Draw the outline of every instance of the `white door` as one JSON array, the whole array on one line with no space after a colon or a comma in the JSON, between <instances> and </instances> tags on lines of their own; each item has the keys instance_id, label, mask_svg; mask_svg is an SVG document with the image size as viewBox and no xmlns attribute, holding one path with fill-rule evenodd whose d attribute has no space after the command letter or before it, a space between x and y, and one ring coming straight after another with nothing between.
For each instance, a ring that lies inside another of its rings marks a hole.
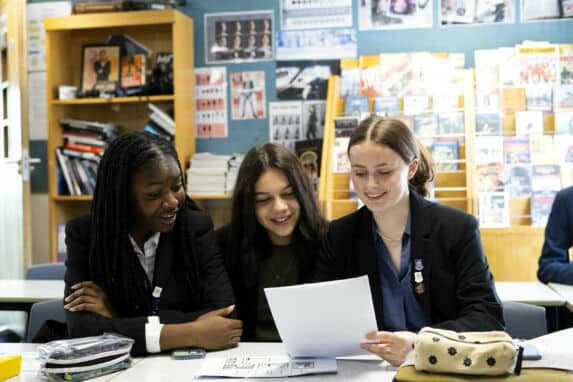
<instances>
[{"instance_id":1,"label":"white door","mask_svg":"<svg viewBox=\"0 0 573 382\"><path fill-rule=\"evenodd\" d=\"M29 205L30 201L29 186L28 132L23 122L23 103L21 89L26 89L25 78L26 69L25 64L25 53L23 45L24 11L25 1L1 0L0 5L0 46L1 50L0 61L0 216L0 278L23 278L25 265L29 264L30 252L29 217Z\"/></svg>"},{"instance_id":2,"label":"white door","mask_svg":"<svg viewBox=\"0 0 573 382\"><path fill-rule=\"evenodd\" d=\"M21 89L27 89L25 81L26 65L23 39L25 1L13 0L0 0L0 164L0 279L8 279L23 278L25 266L29 265L31 260L30 199L27 120L23 120L23 107L27 106L22 96ZM3 312L0 316L0 327L7 326L23 334L24 313L16 312Z\"/></svg>"}]
</instances>

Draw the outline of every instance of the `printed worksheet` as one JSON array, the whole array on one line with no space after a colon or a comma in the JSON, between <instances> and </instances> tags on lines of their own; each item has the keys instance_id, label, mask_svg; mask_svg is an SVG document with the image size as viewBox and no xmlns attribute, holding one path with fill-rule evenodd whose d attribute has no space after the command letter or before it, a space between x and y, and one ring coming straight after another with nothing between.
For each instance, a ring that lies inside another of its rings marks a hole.
<instances>
[{"instance_id":1,"label":"printed worksheet","mask_svg":"<svg viewBox=\"0 0 573 382\"><path fill-rule=\"evenodd\" d=\"M246 357L241 357L215 358L205 360L199 374L200 377L224 377L247 378L271 378L296 376L312 374L337 373L336 359L315 358L293 359L286 356L270 356Z\"/></svg>"}]
</instances>

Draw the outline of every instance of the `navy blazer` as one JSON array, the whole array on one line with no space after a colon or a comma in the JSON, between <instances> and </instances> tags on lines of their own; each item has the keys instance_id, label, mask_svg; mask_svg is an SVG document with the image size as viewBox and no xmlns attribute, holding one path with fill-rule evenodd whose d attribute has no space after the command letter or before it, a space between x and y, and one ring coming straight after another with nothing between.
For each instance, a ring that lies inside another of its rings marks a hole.
<instances>
[{"instance_id":1,"label":"navy blazer","mask_svg":"<svg viewBox=\"0 0 573 382\"><path fill-rule=\"evenodd\" d=\"M154 283L163 287L160 302L160 321L165 324L191 322L202 314L212 310L228 306L234 303L233 292L220 255L214 234L212 222L209 216L186 203L187 207L182 218L187 219L188 231L186 235L191 242L190 248L196 253L200 269L199 273L201 288L200 293L191 293L183 281L182 266L174 258L173 253L178 249L176 244L179 239L175 230L161 235L156 254L154 277ZM135 339L132 354L141 355L146 353L145 326L149 313L147 304L134 301L139 314L135 317L107 318L91 312L67 312L67 321L71 337L93 336L108 332L115 332ZM90 244L90 217L87 215L70 221L66 227L66 236L67 252L65 282L65 296L71 294L71 286L82 281L94 280L89 270L88 261L88 251ZM142 281L141 286L145 287L146 274L138 262L138 276ZM132 248L128 256L137 256Z\"/></svg>"},{"instance_id":2,"label":"navy blazer","mask_svg":"<svg viewBox=\"0 0 573 382\"><path fill-rule=\"evenodd\" d=\"M546 283L551 282L567 284L573 284L573 264L570 260L568 251L573 245L573 187L568 187L558 192L553 203L545 230L545 240L539 260L539 267L537 275L540 281Z\"/></svg>"},{"instance_id":3,"label":"navy blazer","mask_svg":"<svg viewBox=\"0 0 573 382\"><path fill-rule=\"evenodd\" d=\"M411 237L411 260L413 269L416 261L422 261L423 265L424 292L415 296L433 326L456 331L474 331L503 330L504 326L501 304L495 292L494 281L483 252L477 222L474 217L459 210L426 200L414 192L410 191ZM383 330L383 306L378 261L371 227L373 216L367 208L363 207L357 211L332 222L326 239L319 256L316 269L315 281L333 280L368 275L378 327ZM414 271L411 280L414 286Z\"/></svg>"}]
</instances>

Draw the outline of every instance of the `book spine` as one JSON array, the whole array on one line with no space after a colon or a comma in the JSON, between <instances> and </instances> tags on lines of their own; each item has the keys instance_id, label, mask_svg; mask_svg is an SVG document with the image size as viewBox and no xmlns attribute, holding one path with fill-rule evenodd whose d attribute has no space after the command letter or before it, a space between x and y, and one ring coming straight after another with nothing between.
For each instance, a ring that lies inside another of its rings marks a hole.
<instances>
[{"instance_id":1,"label":"book spine","mask_svg":"<svg viewBox=\"0 0 573 382\"><path fill-rule=\"evenodd\" d=\"M102 154L104 150L102 147L98 147L87 145L81 144L77 144L69 143L69 142L65 144L65 148L68 149L80 151L97 154Z\"/></svg>"},{"instance_id":2,"label":"book spine","mask_svg":"<svg viewBox=\"0 0 573 382\"><path fill-rule=\"evenodd\" d=\"M170 135L173 136L175 133L174 126L173 128L167 123L166 123L164 119L160 117L157 113L151 113L149 117L151 121L152 121L157 125L163 130Z\"/></svg>"},{"instance_id":3,"label":"book spine","mask_svg":"<svg viewBox=\"0 0 573 382\"><path fill-rule=\"evenodd\" d=\"M70 166L72 175L72 181L73 181L77 191L78 191L77 195L87 195L88 191L85 187L83 183L78 169L76 165L77 160L72 158L68 158L68 162Z\"/></svg>"},{"instance_id":4,"label":"book spine","mask_svg":"<svg viewBox=\"0 0 573 382\"><path fill-rule=\"evenodd\" d=\"M57 162L58 162L61 174L63 174L69 195L74 195L75 193L75 189L74 189L70 174L68 171L68 167L66 163L66 157L62 154L61 149L62 148L56 148L56 152Z\"/></svg>"}]
</instances>

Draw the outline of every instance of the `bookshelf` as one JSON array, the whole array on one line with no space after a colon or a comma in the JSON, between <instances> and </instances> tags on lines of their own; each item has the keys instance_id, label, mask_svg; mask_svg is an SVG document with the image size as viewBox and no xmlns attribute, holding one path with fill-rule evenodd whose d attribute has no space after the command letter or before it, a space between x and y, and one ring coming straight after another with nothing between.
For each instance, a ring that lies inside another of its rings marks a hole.
<instances>
[{"instance_id":1,"label":"bookshelf","mask_svg":"<svg viewBox=\"0 0 573 382\"><path fill-rule=\"evenodd\" d=\"M90 121L112 122L118 125L120 134L143 129L149 117L147 103L151 102L163 109L172 107L177 128L174 143L184 169L195 149L194 112L194 76L193 23L191 18L177 10L162 10L75 15L45 19L47 63L48 158L49 217L50 261L57 261L57 227L72 218L88 212L91 204L92 196L70 196L58 194L57 179L58 168L55 149L63 143L62 129L59 123L60 118L71 118ZM164 52L173 53L173 74L174 94L163 95L63 100L57 98L58 85L71 85L80 87L82 63L82 49L84 45L104 43L111 34L127 34L148 47L153 53Z\"/></svg>"}]
</instances>

